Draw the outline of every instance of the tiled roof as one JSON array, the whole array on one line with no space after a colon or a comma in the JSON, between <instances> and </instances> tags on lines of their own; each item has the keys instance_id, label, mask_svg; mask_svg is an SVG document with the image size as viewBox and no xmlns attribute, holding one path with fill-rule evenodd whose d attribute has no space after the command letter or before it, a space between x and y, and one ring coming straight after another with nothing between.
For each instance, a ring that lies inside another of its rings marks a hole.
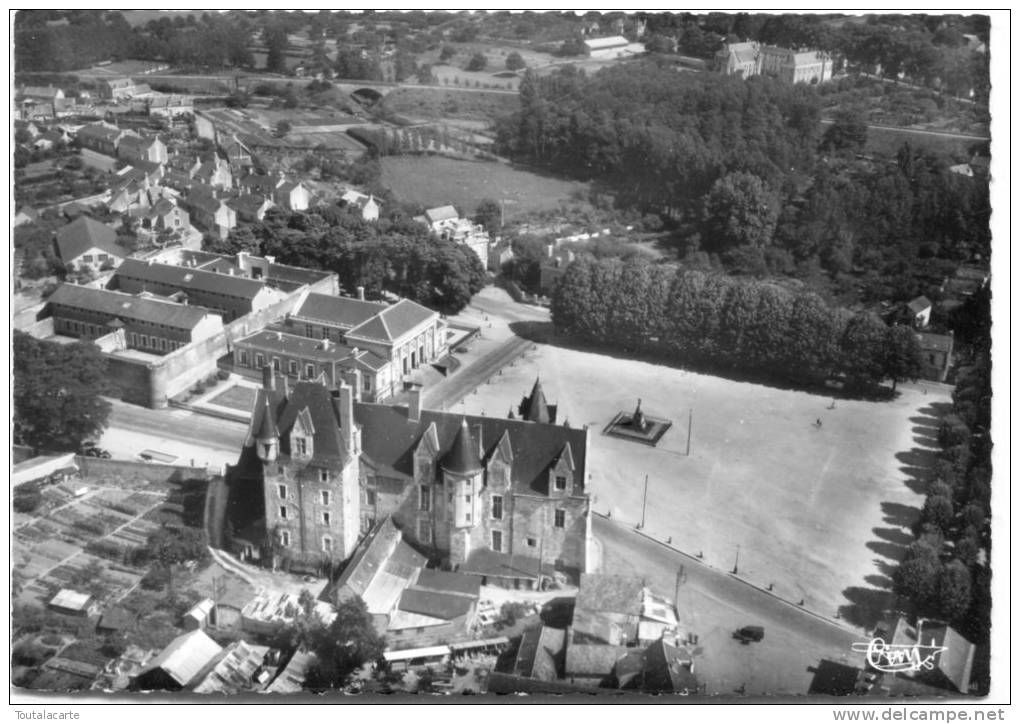
<instances>
[{"instance_id":1,"label":"tiled roof","mask_svg":"<svg viewBox=\"0 0 1020 724\"><path fill-rule=\"evenodd\" d=\"M643 689L647 692L691 693L697 692L697 681L690 668L691 656L686 652L667 643L662 638L647 647L645 652L644 679Z\"/></svg>"},{"instance_id":2,"label":"tiled roof","mask_svg":"<svg viewBox=\"0 0 1020 724\"><path fill-rule=\"evenodd\" d=\"M377 315L349 331L349 336L379 341L392 342L438 315L433 311L408 299L403 299L399 302L386 308Z\"/></svg>"},{"instance_id":3,"label":"tiled roof","mask_svg":"<svg viewBox=\"0 0 1020 724\"><path fill-rule=\"evenodd\" d=\"M212 313L203 307L180 304L113 291L62 283L47 300L47 304L82 308L110 316L112 320L118 318L165 325L177 329L192 330L200 322Z\"/></svg>"},{"instance_id":4,"label":"tiled roof","mask_svg":"<svg viewBox=\"0 0 1020 724\"><path fill-rule=\"evenodd\" d=\"M613 670L615 663L633 650L623 646L574 644L567 643L565 672L568 677L575 676L608 676Z\"/></svg>"},{"instance_id":5,"label":"tiled roof","mask_svg":"<svg viewBox=\"0 0 1020 724\"><path fill-rule=\"evenodd\" d=\"M920 296L908 302L907 306L912 313L916 315L924 312L924 311L932 306L931 300L924 296Z\"/></svg>"},{"instance_id":6,"label":"tiled roof","mask_svg":"<svg viewBox=\"0 0 1020 724\"><path fill-rule=\"evenodd\" d=\"M372 302L350 298L311 293L293 314L294 317L322 322L349 329L356 327L375 316L387 308L386 303Z\"/></svg>"},{"instance_id":7,"label":"tiled roof","mask_svg":"<svg viewBox=\"0 0 1020 724\"><path fill-rule=\"evenodd\" d=\"M485 452L483 459L489 457L506 431L513 456L511 480L516 492L546 494L548 490L547 472L552 463L569 443L575 466L574 494L582 494L586 476L587 435L585 430L484 416L467 416L472 435ZM413 477L413 452L422 436L431 424L435 423L441 457L451 448L461 425L462 414L422 410L419 423L408 421L406 408L367 403L356 403L354 415L363 428L364 452L372 463L390 468L408 477Z\"/></svg>"},{"instance_id":8,"label":"tiled roof","mask_svg":"<svg viewBox=\"0 0 1020 724\"><path fill-rule=\"evenodd\" d=\"M445 620L451 620L467 614L476 601L471 597L443 592L413 588L409 588L404 590L400 597L398 608L403 611L428 616Z\"/></svg>"},{"instance_id":9,"label":"tiled roof","mask_svg":"<svg viewBox=\"0 0 1020 724\"><path fill-rule=\"evenodd\" d=\"M151 282L171 286L184 291L192 290L211 292L237 298L252 299L266 287L263 281L165 264L151 263L135 259L126 259L117 269L116 276L134 279L143 282Z\"/></svg>"},{"instance_id":10,"label":"tiled roof","mask_svg":"<svg viewBox=\"0 0 1020 724\"><path fill-rule=\"evenodd\" d=\"M349 360L374 371L384 367L387 362L368 350L359 350L356 360L353 354L353 348L330 341L328 348L322 348L323 340L305 337L272 330L265 330L240 340L235 343L271 353L275 352L303 359L337 363Z\"/></svg>"},{"instance_id":11,"label":"tiled roof","mask_svg":"<svg viewBox=\"0 0 1020 724\"><path fill-rule=\"evenodd\" d=\"M97 248L118 258L123 258L127 256L125 250L116 243L117 234L112 228L86 216L82 216L74 221L58 229L56 233L56 240L61 259L66 263L71 261L93 248Z\"/></svg>"}]
</instances>

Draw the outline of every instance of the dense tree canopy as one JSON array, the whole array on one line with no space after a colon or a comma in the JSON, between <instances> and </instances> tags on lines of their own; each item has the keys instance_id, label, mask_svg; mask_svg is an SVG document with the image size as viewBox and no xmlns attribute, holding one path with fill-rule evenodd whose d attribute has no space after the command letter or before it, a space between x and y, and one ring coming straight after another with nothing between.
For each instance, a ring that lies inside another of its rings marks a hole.
<instances>
[{"instance_id":1,"label":"dense tree canopy","mask_svg":"<svg viewBox=\"0 0 1020 724\"><path fill-rule=\"evenodd\" d=\"M814 293L790 289L776 284L687 270L669 265L652 265L638 258L626 263L614 259L599 260L583 254L568 268L553 294L552 315L556 327L563 332L623 349L665 352L681 363L778 375L795 380L815 382L841 376L851 385L864 389L893 376L911 375L920 352L916 344L902 351L906 361L888 355L890 340L902 338L902 332L867 314L852 315L843 309L829 308Z\"/></svg>"},{"instance_id":2,"label":"dense tree canopy","mask_svg":"<svg viewBox=\"0 0 1020 724\"><path fill-rule=\"evenodd\" d=\"M109 390L106 372L107 364L99 348L90 343L60 344L38 340L16 329L13 334L14 416L14 440L35 449L62 450L77 450L86 439L101 434L112 406L100 396Z\"/></svg>"},{"instance_id":3,"label":"dense tree canopy","mask_svg":"<svg viewBox=\"0 0 1020 724\"><path fill-rule=\"evenodd\" d=\"M210 248L228 253L244 250L273 255L282 263L335 271L343 287L350 291L362 285L369 295L377 297L386 291L408 298L446 313L457 313L485 284L485 274L480 260L467 246L450 240L439 239L423 225L405 216L371 222L362 221L360 214L334 206L317 208L291 214L272 209L263 222L248 228L235 229L224 242L217 242Z\"/></svg>"}]
</instances>

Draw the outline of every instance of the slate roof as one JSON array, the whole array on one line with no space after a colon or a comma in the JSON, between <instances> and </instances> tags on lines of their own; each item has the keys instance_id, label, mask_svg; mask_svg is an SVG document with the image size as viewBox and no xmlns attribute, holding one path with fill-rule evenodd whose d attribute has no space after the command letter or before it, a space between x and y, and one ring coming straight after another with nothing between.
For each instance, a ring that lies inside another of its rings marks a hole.
<instances>
[{"instance_id":1,"label":"slate roof","mask_svg":"<svg viewBox=\"0 0 1020 724\"><path fill-rule=\"evenodd\" d=\"M400 597L398 608L403 611L428 616L445 620L451 620L468 614L476 601L473 597L438 591L417 589L412 587L404 590Z\"/></svg>"},{"instance_id":2,"label":"slate roof","mask_svg":"<svg viewBox=\"0 0 1020 724\"><path fill-rule=\"evenodd\" d=\"M314 428L313 439L313 459L346 459L347 453L340 432L340 419L339 412L328 389L319 383L309 382L296 382L291 390L277 418L277 424L281 434L281 441L289 436L298 416L306 411L310 417Z\"/></svg>"},{"instance_id":3,"label":"slate roof","mask_svg":"<svg viewBox=\"0 0 1020 724\"><path fill-rule=\"evenodd\" d=\"M346 586L358 595L363 595L377 572L384 566L393 547L403 538L389 516L374 526L368 536L358 547L337 583L338 588Z\"/></svg>"},{"instance_id":4,"label":"slate roof","mask_svg":"<svg viewBox=\"0 0 1020 724\"><path fill-rule=\"evenodd\" d=\"M512 457L511 480L515 493L548 494L548 469L568 444L575 464L573 495L583 495L586 476L587 435L585 430L483 416L466 416L474 441L479 442L487 460L507 432ZM418 423L407 420L407 408L368 403L355 403L355 418L362 425L364 453L372 464L389 468L404 476L413 477L413 451L430 425L435 424L440 458L451 448L464 415L423 409Z\"/></svg>"},{"instance_id":5,"label":"slate roof","mask_svg":"<svg viewBox=\"0 0 1020 724\"><path fill-rule=\"evenodd\" d=\"M66 262L70 262L94 247L122 259L127 256L125 250L116 243L117 234L112 228L86 216L83 216L62 227L56 231L56 240L61 259Z\"/></svg>"},{"instance_id":6,"label":"slate roof","mask_svg":"<svg viewBox=\"0 0 1020 724\"><path fill-rule=\"evenodd\" d=\"M78 131L76 135L77 139L88 138L93 138L110 141L117 137L122 131L118 128L112 128L108 126L100 124L86 125Z\"/></svg>"},{"instance_id":7,"label":"slate roof","mask_svg":"<svg viewBox=\"0 0 1020 724\"><path fill-rule=\"evenodd\" d=\"M623 646L573 644L568 642L566 654L565 672L567 676L608 676L613 670L615 662L633 650Z\"/></svg>"},{"instance_id":8,"label":"slate roof","mask_svg":"<svg viewBox=\"0 0 1020 724\"><path fill-rule=\"evenodd\" d=\"M111 630L121 630L129 628L135 623L135 616L124 608L118 607L112 607L105 610L99 622L98 627L102 629Z\"/></svg>"},{"instance_id":9,"label":"slate roof","mask_svg":"<svg viewBox=\"0 0 1020 724\"><path fill-rule=\"evenodd\" d=\"M108 315L113 319L120 318L165 325L177 329L191 330L212 313L203 307L181 304L109 290L98 289L71 284L60 284L47 300L48 304L88 309L95 312Z\"/></svg>"},{"instance_id":10,"label":"slate roof","mask_svg":"<svg viewBox=\"0 0 1020 724\"><path fill-rule=\"evenodd\" d=\"M448 592L477 597L480 592L481 581L480 577L454 572L450 572L433 569L426 569L422 568L414 585L417 588Z\"/></svg>"},{"instance_id":11,"label":"slate roof","mask_svg":"<svg viewBox=\"0 0 1020 724\"><path fill-rule=\"evenodd\" d=\"M480 472L483 468L479 455L478 443L472 438L466 418L462 418L461 424L452 446L445 456L441 457L441 467L445 471L460 475L473 475Z\"/></svg>"},{"instance_id":12,"label":"slate roof","mask_svg":"<svg viewBox=\"0 0 1020 724\"><path fill-rule=\"evenodd\" d=\"M349 336L387 342L392 342L434 317L437 313L408 299L403 299L397 303L384 309L377 315L349 331Z\"/></svg>"},{"instance_id":13,"label":"slate roof","mask_svg":"<svg viewBox=\"0 0 1020 724\"><path fill-rule=\"evenodd\" d=\"M370 319L388 307L384 303L364 301L352 298L310 293L302 304L291 316L312 320L350 329L355 327Z\"/></svg>"},{"instance_id":14,"label":"slate roof","mask_svg":"<svg viewBox=\"0 0 1020 724\"><path fill-rule=\"evenodd\" d=\"M116 269L116 276L171 286L185 291L190 290L202 291L225 295L237 298L252 299L265 288L265 282L240 276L234 276L167 264L151 263L135 259L127 259Z\"/></svg>"},{"instance_id":15,"label":"slate roof","mask_svg":"<svg viewBox=\"0 0 1020 724\"><path fill-rule=\"evenodd\" d=\"M848 696L855 693L861 670L857 668L840 662L822 659L816 668L808 693L835 696Z\"/></svg>"},{"instance_id":16,"label":"slate roof","mask_svg":"<svg viewBox=\"0 0 1020 724\"><path fill-rule=\"evenodd\" d=\"M262 210L264 206L272 207L273 203L261 196L253 194L245 194L240 196L226 199L225 203L236 211L246 213L252 216L256 216Z\"/></svg>"},{"instance_id":17,"label":"slate roof","mask_svg":"<svg viewBox=\"0 0 1020 724\"><path fill-rule=\"evenodd\" d=\"M160 668L183 687L193 681L212 660L222 652L222 648L200 629L175 638L160 654L150 661L148 665L138 676L141 676L150 671Z\"/></svg>"},{"instance_id":18,"label":"slate roof","mask_svg":"<svg viewBox=\"0 0 1020 724\"><path fill-rule=\"evenodd\" d=\"M952 352L954 339L953 336L933 333L928 333L922 332L915 335L919 341L922 351L935 351L942 352L947 354Z\"/></svg>"},{"instance_id":19,"label":"slate roof","mask_svg":"<svg viewBox=\"0 0 1020 724\"><path fill-rule=\"evenodd\" d=\"M528 578L537 579L539 575L539 559L519 554L512 554L497 552L487 548L480 548L471 552L465 562L460 566L459 571L466 574L507 578ZM547 560L543 565L543 573L552 576L554 571L551 563Z\"/></svg>"},{"instance_id":20,"label":"slate roof","mask_svg":"<svg viewBox=\"0 0 1020 724\"><path fill-rule=\"evenodd\" d=\"M241 179L238 185L244 188L257 189L271 192L277 189L282 183L282 178L275 175L260 175L252 174L246 176Z\"/></svg>"},{"instance_id":21,"label":"slate roof","mask_svg":"<svg viewBox=\"0 0 1020 724\"><path fill-rule=\"evenodd\" d=\"M559 675L556 661L563 653L566 642L566 630L542 626L526 630L523 634L514 667L514 675L549 681L556 680Z\"/></svg>"},{"instance_id":22,"label":"slate roof","mask_svg":"<svg viewBox=\"0 0 1020 724\"><path fill-rule=\"evenodd\" d=\"M354 348L330 341L327 349L322 348L322 340L270 330L266 330L240 340L234 344L246 344L256 349L288 355L303 359L314 360L331 363L348 361L373 372L377 371L388 363L370 350L359 349L356 358L353 354Z\"/></svg>"}]
</instances>

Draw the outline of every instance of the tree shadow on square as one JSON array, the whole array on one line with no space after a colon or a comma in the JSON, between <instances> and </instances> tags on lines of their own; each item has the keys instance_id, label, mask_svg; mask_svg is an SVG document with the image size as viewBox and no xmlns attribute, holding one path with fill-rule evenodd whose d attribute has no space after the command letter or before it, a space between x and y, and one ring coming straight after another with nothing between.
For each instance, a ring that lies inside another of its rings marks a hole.
<instances>
[{"instance_id":1,"label":"tree shadow on square","mask_svg":"<svg viewBox=\"0 0 1020 724\"><path fill-rule=\"evenodd\" d=\"M910 529L914 526L920 515L920 509L916 507L894 502L882 502L881 508L884 515L883 522L895 526Z\"/></svg>"},{"instance_id":2,"label":"tree shadow on square","mask_svg":"<svg viewBox=\"0 0 1020 724\"><path fill-rule=\"evenodd\" d=\"M866 547L876 553L894 561L901 561L906 550L904 546L881 541L869 541L866 545Z\"/></svg>"},{"instance_id":3,"label":"tree shadow on square","mask_svg":"<svg viewBox=\"0 0 1020 724\"><path fill-rule=\"evenodd\" d=\"M907 532L899 528L884 528L876 527L872 529L873 534L884 541L903 546L909 546L914 540L914 536Z\"/></svg>"},{"instance_id":4,"label":"tree shadow on square","mask_svg":"<svg viewBox=\"0 0 1020 724\"><path fill-rule=\"evenodd\" d=\"M891 591L893 586L893 580L889 576L874 574L872 574L864 577L865 582L879 589Z\"/></svg>"},{"instance_id":5,"label":"tree shadow on square","mask_svg":"<svg viewBox=\"0 0 1020 724\"><path fill-rule=\"evenodd\" d=\"M871 629L883 618L885 613L895 601L895 596L891 591L855 586L844 589L843 594L849 603L839 607L839 616L851 624L867 629Z\"/></svg>"}]
</instances>

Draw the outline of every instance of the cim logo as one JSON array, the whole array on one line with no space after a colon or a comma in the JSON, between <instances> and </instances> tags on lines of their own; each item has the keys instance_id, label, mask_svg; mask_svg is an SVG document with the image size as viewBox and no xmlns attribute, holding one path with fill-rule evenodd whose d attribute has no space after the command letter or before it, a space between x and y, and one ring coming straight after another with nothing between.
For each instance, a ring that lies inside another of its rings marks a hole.
<instances>
[{"instance_id":1,"label":"cim logo","mask_svg":"<svg viewBox=\"0 0 1020 724\"><path fill-rule=\"evenodd\" d=\"M886 643L882 638L874 638L868 643L856 643L851 646L853 651L866 654L868 664L876 670L887 673L927 671L934 669L938 655L948 649L943 646L936 646L933 639L932 645L926 646L921 644L907 645L894 645Z\"/></svg>"}]
</instances>

